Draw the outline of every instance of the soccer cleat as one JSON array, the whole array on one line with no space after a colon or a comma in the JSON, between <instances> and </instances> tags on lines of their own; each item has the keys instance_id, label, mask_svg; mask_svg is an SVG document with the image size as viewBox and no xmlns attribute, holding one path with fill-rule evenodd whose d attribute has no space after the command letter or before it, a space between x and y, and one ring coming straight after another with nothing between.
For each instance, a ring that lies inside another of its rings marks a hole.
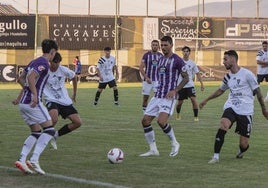
<instances>
[{"instance_id":1,"label":"soccer cleat","mask_svg":"<svg viewBox=\"0 0 268 188\"><path fill-rule=\"evenodd\" d=\"M57 138L53 137L50 142L50 143L54 150L57 150L57 146L56 139Z\"/></svg>"},{"instance_id":2,"label":"soccer cleat","mask_svg":"<svg viewBox=\"0 0 268 188\"><path fill-rule=\"evenodd\" d=\"M95 108L97 106L97 102L94 102L93 105Z\"/></svg>"},{"instance_id":3,"label":"soccer cleat","mask_svg":"<svg viewBox=\"0 0 268 188\"><path fill-rule=\"evenodd\" d=\"M198 117L194 117L194 121L197 122L199 121L199 118Z\"/></svg>"},{"instance_id":4,"label":"soccer cleat","mask_svg":"<svg viewBox=\"0 0 268 188\"><path fill-rule=\"evenodd\" d=\"M157 156L159 156L159 154L158 150L149 150L148 152L138 155L141 157Z\"/></svg>"},{"instance_id":5,"label":"soccer cleat","mask_svg":"<svg viewBox=\"0 0 268 188\"><path fill-rule=\"evenodd\" d=\"M219 163L219 159L213 157L208 163L208 164L212 164Z\"/></svg>"},{"instance_id":6,"label":"soccer cleat","mask_svg":"<svg viewBox=\"0 0 268 188\"><path fill-rule=\"evenodd\" d=\"M116 106L120 106L118 101L115 101L114 104Z\"/></svg>"},{"instance_id":7,"label":"soccer cleat","mask_svg":"<svg viewBox=\"0 0 268 188\"><path fill-rule=\"evenodd\" d=\"M41 175L45 175L45 173L41 168L38 161L37 162L31 161L27 161L26 163L28 167L32 168L35 172Z\"/></svg>"},{"instance_id":8,"label":"soccer cleat","mask_svg":"<svg viewBox=\"0 0 268 188\"><path fill-rule=\"evenodd\" d=\"M244 152L241 152L239 149L238 155L237 153L236 158L240 159L244 158L243 157Z\"/></svg>"},{"instance_id":9,"label":"soccer cleat","mask_svg":"<svg viewBox=\"0 0 268 188\"><path fill-rule=\"evenodd\" d=\"M176 120L181 120L181 118L180 113L177 113L176 118Z\"/></svg>"},{"instance_id":10,"label":"soccer cleat","mask_svg":"<svg viewBox=\"0 0 268 188\"><path fill-rule=\"evenodd\" d=\"M172 157L176 157L174 156L178 155L180 146L181 145L177 142L175 142L171 144L172 148L171 149L170 155L168 156Z\"/></svg>"},{"instance_id":11,"label":"soccer cleat","mask_svg":"<svg viewBox=\"0 0 268 188\"><path fill-rule=\"evenodd\" d=\"M16 167L21 171L26 174L33 174L33 171L29 169L27 165L26 164L19 161L16 161L15 164Z\"/></svg>"}]
</instances>

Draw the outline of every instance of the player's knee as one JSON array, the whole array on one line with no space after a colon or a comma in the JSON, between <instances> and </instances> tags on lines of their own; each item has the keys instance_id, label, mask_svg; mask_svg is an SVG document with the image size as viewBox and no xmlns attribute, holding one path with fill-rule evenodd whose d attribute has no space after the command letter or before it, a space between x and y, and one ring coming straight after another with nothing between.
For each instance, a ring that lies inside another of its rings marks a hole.
<instances>
[{"instance_id":1,"label":"player's knee","mask_svg":"<svg viewBox=\"0 0 268 188\"><path fill-rule=\"evenodd\" d=\"M231 125L231 121L230 120L226 118L222 118L220 121L220 129L227 131L228 131Z\"/></svg>"},{"instance_id":2,"label":"player's knee","mask_svg":"<svg viewBox=\"0 0 268 188\"><path fill-rule=\"evenodd\" d=\"M151 121L150 123L150 119L149 121L148 119L144 117L141 122L144 127L150 125Z\"/></svg>"},{"instance_id":3,"label":"player's knee","mask_svg":"<svg viewBox=\"0 0 268 188\"><path fill-rule=\"evenodd\" d=\"M56 131L54 127L52 126L48 126L50 127L45 127L43 132L52 136L54 136Z\"/></svg>"},{"instance_id":4,"label":"player's knee","mask_svg":"<svg viewBox=\"0 0 268 188\"><path fill-rule=\"evenodd\" d=\"M160 127L164 127L166 125L166 121L162 121L158 119L157 122Z\"/></svg>"}]
</instances>

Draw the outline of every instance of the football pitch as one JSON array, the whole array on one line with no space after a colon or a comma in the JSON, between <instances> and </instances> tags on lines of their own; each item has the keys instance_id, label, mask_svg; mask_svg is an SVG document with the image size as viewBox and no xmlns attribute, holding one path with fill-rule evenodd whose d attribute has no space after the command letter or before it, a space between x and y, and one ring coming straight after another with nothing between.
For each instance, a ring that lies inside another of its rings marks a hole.
<instances>
[{"instance_id":1,"label":"football pitch","mask_svg":"<svg viewBox=\"0 0 268 188\"><path fill-rule=\"evenodd\" d=\"M250 141L250 147L243 159L235 159L238 148L239 137L234 132L234 126L226 135L220 158L220 163L212 165L208 163L212 155L215 135L219 125L219 121L222 114L222 107L227 97L227 93L218 98L208 102L204 109L199 111L199 122L194 122L192 107L189 99L185 101L182 108L182 120L176 121L175 112L169 121L173 127L177 138L181 145L179 155L173 158L169 157L171 146L167 137L154 121L153 126L156 136L156 142L161 156L144 158L138 156L148 150L148 146L145 140L141 123L142 113L141 104L142 100L140 83L118 84L120 107L113 106L113 93L111 89L105 89L96 108L92 105L96 90L97 84L79 84L76 106L83 121L83 126L71 133L57 139L58 150L53 150L50 143L41 156L40 165L47 174L43 176L39 175L24 175L14 167L14 162L18 159L23 142L29 134L29 129L22 119L18 107L11 104L12 100L16 98L19 91L18 86L1 84L0 91L0 115L1 119L0 132L0 188L58 188L62 187L66 188L113 187L154 188L158 187L169 188L227 188L268 187L268 121L262 116L260 107L256 99L253 130ZM114 147L120 148L124 151L125 157L122 164L110 164L107 159L107 152ZM197 85L197 97L198 103L218 87L219 83L209 85L205 82L205 91L201 92ZM70 121L61 119L56 126L57 129ZM264 96L268 90L268 85L260 85Z\"/></svg>"}]
</instances>

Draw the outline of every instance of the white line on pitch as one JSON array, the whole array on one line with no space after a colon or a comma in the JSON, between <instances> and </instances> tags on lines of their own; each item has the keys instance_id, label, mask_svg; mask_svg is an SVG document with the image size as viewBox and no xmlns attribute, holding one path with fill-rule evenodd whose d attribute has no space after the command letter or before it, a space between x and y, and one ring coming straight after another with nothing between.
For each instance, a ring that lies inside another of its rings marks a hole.
<instances>
[{"instance_id":1,"label":"white line on pitch","mask_svg":"<svg viewBox=\"0 0 268 188\"><path fill-rule=\"evenodd\" d=\"M54 174L46 173L45 176L47 176L59 179L75 182L82 183L90 185L105 186L103 187L114 188L128 188L128 187L117 185L111 183L107 183L98 181L90 180L79 178L71 177L58 174ZM1 166L0 165L0 169L4 169L14 171L19 171L18 169L9 167Z\"/></svg>"}]
</instances>

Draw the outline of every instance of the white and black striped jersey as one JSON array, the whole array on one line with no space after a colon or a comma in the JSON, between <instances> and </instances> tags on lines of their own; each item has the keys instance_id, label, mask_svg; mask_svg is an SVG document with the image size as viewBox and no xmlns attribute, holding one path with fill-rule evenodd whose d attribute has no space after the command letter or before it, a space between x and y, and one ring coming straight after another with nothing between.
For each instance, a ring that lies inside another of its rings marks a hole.
<instances>
[{"instance_id":1,"label":"white and black striped jersey","mask_svg":"<svg viewBox=\"0 0 268 188\"><path fill-rule=\"evenodd\" d=\"M261 51L258 51L256 58L257 61L262 61L267 62L268 65L268 52L263 50L259 50ZM261 74L262 75L264 74L268 74L268 67L261 67L263 66L258 64L257 69L257 74Z\"/></svg>"},{"instance_id":2,"label":"white and black striped jersey","mask_svg":"<svg viewBox=\"0 0 268 188\"><path fill-rule=\"evenodd\" d=\"M253 92L255 89L259 87L256 77L252 72L246 69L241 67L239 71L237 73L233 74L230 72L225 75L221 85L220 88L221 90L225 91L230 88L230 92L227 100L224 105L224 110L228 108L232 108L237 114L244 115L253 115L254 109L254 97Z\"/></svg>"},{"instance_id":3,"label":"white and black striped jersey","mask_svg":"<svg viewBox=\"0 0 268 188\"><path fill-rule=\"evenodd\" d=\"M97 67L99 70L101 77L102 75L103 80L98 82L103 83L111 81L115 79L113 71L114 66L116 65L116 61L114 57L112 56L111 56L108 58L107 58L104 56L102 56L99 60L97 66Z\"/></svg>"}]
</instances>

